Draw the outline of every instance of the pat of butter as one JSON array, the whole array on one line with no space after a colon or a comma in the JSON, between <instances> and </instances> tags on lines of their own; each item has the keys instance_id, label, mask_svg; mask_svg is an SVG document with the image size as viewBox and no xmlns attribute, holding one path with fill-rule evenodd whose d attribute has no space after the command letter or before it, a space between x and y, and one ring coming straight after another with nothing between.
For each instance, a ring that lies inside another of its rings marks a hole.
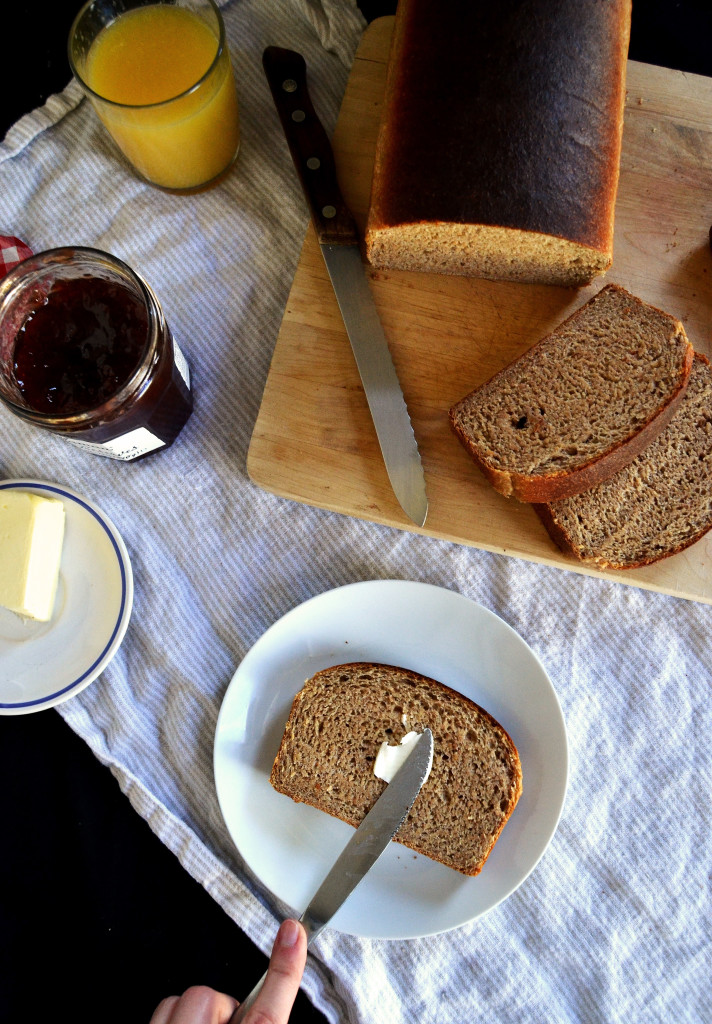
<instances>
[{"instance_id":1,"label":"pat of butter","mask_svg":"<svg viewBox=\"0 0 712 1024\"><path fill-rule=\"evenodd\" d=\"M383 742L378 752L374 766L374 774L379 778L390 783L398 770L406 759L415 743L422 734L414 731L407 732L398 745L390 745L386 742ZM427 780L430 771L430 767L423 781Z\"/></svg>"},{"instance_id":2,"label":"pat of butter","mask_svg":"<svg viewBox=\"0 0 712 1024\"><path fill-rule=\"evenodd\" d=\"M53 613L64 537L65 511L62 501L22 491L0 490L0 605L26 617L41 621L49 621Z\"/></svg>"}]
</instances>

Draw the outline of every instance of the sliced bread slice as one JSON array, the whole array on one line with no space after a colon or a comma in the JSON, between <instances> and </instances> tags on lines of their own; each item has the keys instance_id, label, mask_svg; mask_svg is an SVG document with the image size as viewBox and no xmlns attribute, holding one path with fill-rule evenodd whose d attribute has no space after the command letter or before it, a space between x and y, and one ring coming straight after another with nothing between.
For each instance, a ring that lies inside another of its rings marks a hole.
<instances>
[{"instance_id":1,"label":"sliced bread slice","mask_svg":"<svg viewBox=\"0 0 712 1024\"><path fill-rule=\"evenodd\" d=\"M522 792L522 773L518 751L507 733L493 717L463 695L434 680L407 669L382 664L354 663L327 668L309 679L294 700L270 779L273 788L299 802L306 802L357 827L387 785L374 774L374 764L383 741L396 746L408 732L431 728L435 749L431 773L395 839L406 846L467 875L478 875Z\"/></svg>"},{"instance_id":2,"label":"sliced bread slice","mask_svg":"<svg viewBox=\"0 0 712 1024\"><path fill-rule=\"evenodd\" d=\"M629 463L666 427L685 390L694 353L680 321L614 285L607 286L539 343L451 408L450 422L458 438L498 492L528 502L546 502L574 495L609 478Z\"/></svg>"},{"instance_id":3,"label":"sliced bread slice","mask_svg":"<svg viewBox=\"0 0 712 1024\"><path fill-rule=\"evenodd\" d=\"M627 467L609 480L582 494L551 503L534 506L554 541L567 553L586 563L602 568L624 569L635 568L655 562L681 551L702 537L712 526L712 370L706 357L697 354L683 400L666 430Z\"/></svg>"}]
</instances>

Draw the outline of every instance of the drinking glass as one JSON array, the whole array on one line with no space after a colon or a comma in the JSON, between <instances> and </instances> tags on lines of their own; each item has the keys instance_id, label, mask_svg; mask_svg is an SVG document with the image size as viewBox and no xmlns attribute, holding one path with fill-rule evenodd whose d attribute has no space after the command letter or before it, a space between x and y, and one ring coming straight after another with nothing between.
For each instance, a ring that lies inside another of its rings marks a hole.
<instances>
[{"instance_id":1,"label":"drinking glass","mask_svg":"<svg viewBox=\"0 0 712 1024\"><path fill-rule=\"evenodd\" d=\"M169 191L193 192L221 178L237 157L240 139L238 101L223 20L213 0L114 0L89 0L77 15L70 32L68 48L70 67L112 138L142 178Z\"/></svg>"}]
</instances>

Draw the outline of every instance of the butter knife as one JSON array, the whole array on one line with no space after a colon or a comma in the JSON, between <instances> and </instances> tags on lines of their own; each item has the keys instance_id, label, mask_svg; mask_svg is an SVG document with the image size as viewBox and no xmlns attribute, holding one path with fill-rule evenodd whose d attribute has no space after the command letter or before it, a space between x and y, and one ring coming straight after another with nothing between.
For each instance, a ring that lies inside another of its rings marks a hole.
<instances>
[{"instance_id":1,"label":"butter knife","mask_svg":"<svg viewBox=\"0 0 712 1024\"><path fill-rule=\"evenodd\" d=\"M388 846L408 814L432 766L433 752L433 739L431 730L426 728L414 744L392 779L358 827L328 873L300 918L307 934L308 944L312 943ZM238 1024L254 1002L266 978L266 973L234 1013L228 1024Z\"/></svg>"},{"instance_id":2,"label":"butter knife","mask_svg":"<svg viewBox=\"0 0 712 1024\"><path fill-rule=\"evenodd\" d=\"M419 527L424 525L428 508L424 476L419 451L402 391L362 263L356 223L339 190L331 144L311 102L306 79L306 63L300 53L270 45L263 53L263 66L310 212L322 253L351 344L392 488L403 510Z\"/></svg>"}]
</instances>

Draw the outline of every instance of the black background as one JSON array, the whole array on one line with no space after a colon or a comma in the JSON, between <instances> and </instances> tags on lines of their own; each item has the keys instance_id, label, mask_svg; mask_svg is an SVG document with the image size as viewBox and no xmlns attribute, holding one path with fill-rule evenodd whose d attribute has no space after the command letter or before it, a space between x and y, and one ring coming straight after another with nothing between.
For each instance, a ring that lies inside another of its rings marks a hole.
<instances>
[{"instance_id":1,"label":"black background","mask_svg":"<svg viewBox=\"0 0 712 1024\"><path fill-rule=\"evenodd\" d=\"M160 998L200 982L241 997L265 969L265 958L181 866L128 803L110 773L53 710L22 716L0 718L0 775L3 796L0 844L0 1023L68 1018L76 1024L87 1022L146 1024ZM65 86L70 79L65 40L80 3L63 0L41 0L33 4L13 4L12 29L3 11L2 82L0 86L0 138L19 117ZM630 58L712 76L712 0L634 0ZM305 1024L324 1020L301 993L291 1019ZM360 5L367 19L395 12L395 1L363 0ZM0 233L13 234L13 225L0 224Z\"/></svg>"}]
</instances>

